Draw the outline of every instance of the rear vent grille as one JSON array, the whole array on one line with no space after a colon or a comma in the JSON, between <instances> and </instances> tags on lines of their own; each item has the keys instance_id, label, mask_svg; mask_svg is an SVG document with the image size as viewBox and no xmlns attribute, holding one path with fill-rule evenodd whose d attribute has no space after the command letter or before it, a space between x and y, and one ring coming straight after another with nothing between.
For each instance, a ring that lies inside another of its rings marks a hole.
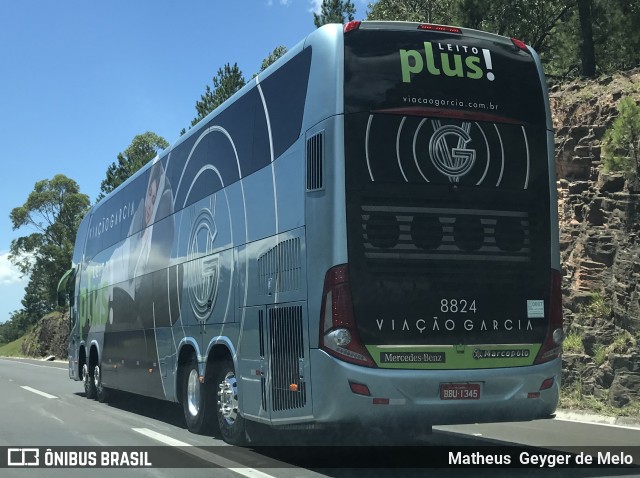
<instances>
[{"instance_id":1,"label":"rear vent grille","mask_svg":"<svg viewBox=\"0 0 640 478\"><path fill-rule=\"evenodd\" d=\"M258 258L259 290L260 294L267 295L278 293L294 291L300 289L301 271L301 251L300 238L293 238L281 242Z\"/></svg>"},{"instance_id":2,"label":"rear vent grille","mask_svg":"<svg viewBox=\"0 0 640 478\"><path fill-rule=\"evenodd\" d=\"M271 358L270 366L272 403L274 411L297 409L306 406L306 390L301 369L304 358L304 349L302 319L302 306L293 307L278 307L269 310L269 331Z\"/></svg>"},{"instance_id":3,"label":"rear vent grille","mask_svg":"<svg viewBox=\"0 0 640 478\"><path fill-rule=\"evenodd\" d=\"M510 211L388 206L361 206L362 235L365 257L369 260L380 260L417 262L424 261L452 260L470 262L486 261L508 263L531 262L530 220L528 212Z\"/></svg>"},{"instance_id":4,"label":"rear vent grille","mask_svg":"<svg viewBox=\"0 0 640 478\"><path fill-rule=\"evenodd\" d=\"M308 191L316 191L324 188L323 176L324 174L324 131L323 131L307 139L307 147L306 154L307 158L306 189Z\"/></svg>"}]
</instances>

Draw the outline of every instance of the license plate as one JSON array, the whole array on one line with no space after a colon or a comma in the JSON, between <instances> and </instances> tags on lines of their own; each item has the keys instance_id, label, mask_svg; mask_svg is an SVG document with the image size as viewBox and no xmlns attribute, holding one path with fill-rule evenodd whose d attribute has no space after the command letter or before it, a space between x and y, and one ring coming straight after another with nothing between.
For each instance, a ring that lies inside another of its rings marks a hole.
<instances>
[{"instance_id":1,"label":"license plate","mask_svg":"<svg viewBox=\"0 0 640 478\"><path fill-rule=\"evenodd\" d=\"M479 383L446 383L440 385L440 400L476 400L480 399L481 391L481 387Z\"/></svg>"}]
</instances>

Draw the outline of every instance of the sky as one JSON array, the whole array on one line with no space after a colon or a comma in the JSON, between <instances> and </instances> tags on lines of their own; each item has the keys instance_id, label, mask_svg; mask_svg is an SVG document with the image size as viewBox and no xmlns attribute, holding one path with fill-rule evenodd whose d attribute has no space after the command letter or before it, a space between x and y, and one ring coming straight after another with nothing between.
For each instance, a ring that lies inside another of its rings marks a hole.
<instances>
[{"instance_id":1,"label":"sky","mask_svg":"<svg viewBox=\"0 0 640 478\"><path fill-rule=\"evenodd\" d=\"M0 184L0 322L7 320L12 312L20 309L27 281L7 259L11 240L35 232L27 227L13 231L9 216L12 209L23 204L37 181L63 174L77 182L94 203L108 167L138 134L151 130L173 144L196 115L195 104L220 67L227 63L236 63L248 80L260 69L261 62L278 46L292 47L315 29L312 11L318 11L321 0L112 0L100 2L72 0L0 0ZM367 1L355 0L357 20L365 18Z\"/></svg>"}]
</instances>

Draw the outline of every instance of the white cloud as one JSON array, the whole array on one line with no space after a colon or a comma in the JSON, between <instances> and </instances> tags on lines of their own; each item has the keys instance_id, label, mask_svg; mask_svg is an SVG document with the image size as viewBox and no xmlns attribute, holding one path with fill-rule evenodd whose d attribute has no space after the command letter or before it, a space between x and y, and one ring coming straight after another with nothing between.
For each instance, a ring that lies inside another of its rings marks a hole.
<instances>
[{"instance_id":1,"label":"white cloud","mask_svg":"<svg viewBox=\"0 0 640 478\"><path fill-rule=\"evenodd\" d=\"M9 253L5 252L6 253L0 253L0 285L7 285L20 283L26 281L26 278L23 278L20 272L8 259Z\"/></svg>"},{"instance_id":2,"label":"white cloud","mask_svg":"<svg viewBox=\"0 0 640 478\"><path fill-rule=\"evenodd\" d=\"M321 11L321 6L324 0L309 0L310 7L310 11L319 15ZM352 0L357 9L357 12L361 12L364 7L365 10L369 2L374 3L373 0L362 0L354 1ZM286 2L290 4L291 0L281 0L281 2ZM365 15L363 14L359 17L364 17ZM360 4L360 6L357 5Z\"/></svg>"},{"instance_id":3,"label":"white cloud","mask_svg":"<svg viewBox=\"0 0 640 478\"><path fill-rule=\"evenodd\" d=\"M322 0L310 0L311 7L311 11L317 14L320 14L322 2Z\"/></svg>"},{"instance_id":4,"label":"white cloud","mask_svg":"<svg viewBox=\"0 0 640 478\"><path fill-rule=\"evenodd\" d=\"M287 6L291 5L292 0L279 0L279 4L283 6ZM273 0L267 0L266 4L269 7L273 6L274 2Z\"/></svg>"}]
</instances>

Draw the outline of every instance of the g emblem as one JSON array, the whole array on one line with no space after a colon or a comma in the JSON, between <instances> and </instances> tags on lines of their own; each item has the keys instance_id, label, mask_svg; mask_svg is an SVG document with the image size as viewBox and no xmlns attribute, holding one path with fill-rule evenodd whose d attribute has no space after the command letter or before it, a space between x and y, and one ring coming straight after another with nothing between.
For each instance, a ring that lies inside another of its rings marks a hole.
<instances>
[{"instance_id":1,"label":"g emblem","mask_svg":"<svg viewBox=\"0 0 640 478\"><path fill-rule=\"evenodd\" d=\"M446 176L453 182L458 182L460 178L468 173L472 168L475 162L476 156L476 150L465 147L471 142L471 138L467 130L454 125L445 125L436 129L429 143L429 153L432 163L439 172ZM464 123L463 125L471 127L469 123Z\"/></svg>"}]
</instances>

